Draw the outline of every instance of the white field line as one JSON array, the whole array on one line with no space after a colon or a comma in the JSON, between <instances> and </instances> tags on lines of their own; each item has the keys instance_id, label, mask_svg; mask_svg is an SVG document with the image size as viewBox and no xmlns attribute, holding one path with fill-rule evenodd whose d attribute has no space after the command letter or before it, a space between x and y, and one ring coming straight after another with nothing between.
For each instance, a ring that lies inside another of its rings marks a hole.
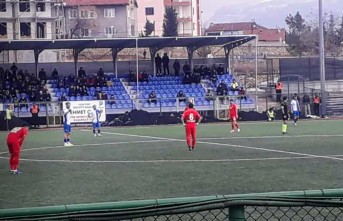
<instances>
[{"instance_id":1,"label":"white field line","mask_svg":"<svg viewBox=\"0 0 343 221\"><path fill-rule=\"evenodd\" d=\"M343 159L334 157L319 155L315 155L311 154L301 153L290 151L277 150L273 149L255 147L239 145L229 144L218 143L202 141L198 141L197 143L207 144L212 145L222 146L239 148L240 149L246 149L262 151L267 152L281 153L286 154L299 156L303 156L315 158L329 159L332 160L343 161ZM117 135L122 136L137 137L144 138L159 139L163 139L173 141L185 141L180 139L167 138L151 136L138 135L130 134L116 133L108 132L104 132L102 133Z\"/></svg>"},{"instance_id":2,"label":"white field line","mask_svg":"<svg viewBox=\"0 0 343 221\"><path fill-rule=\"evenodd\" d=\"M292 136L285 135L282 135L278 136L254 136L256 137L251 136L247 137L248 136L242 137L239 136L235 137L222 137L216 138L218 137L209 138L211 137L205 138L199 138L196 140L213 140L220 139L218 140L235 139L264 139L281 138L298 138L315 137L343 137L343 135L290 135Z\"/></svg>"},{"instance_id":3,"label":"white field line","mask_svg":"<svg viewBox=\"0 0 343 221\"><path fill-rule=\"evenodd\" d=\"M21 161L38 162L47 162L68 163L180 163L178 162L185 163L207 162L224 162L222 163L229 162L235 162L256 161L262 161L283 160L305 159L314 159L311 157L275 157L273 158L254 158L232 159L193 159L177 160L173 159L167 160L160 159L162 160L107 160L101 161L89 160L65 160L45 159L47 160L41 159L20 159ZM8 157L1 157L0 155L0 159L8 159Z\"/></svg>"},{"instance_id":4,"label":"white field line","mask_svg":"<svg viewBox=\"0 0 343 221\"><path fill-rule=\"evenodd\" d=\"M119 142L105 143L87 144L81 144L75 145L71 147L59 146L39 147L35 148L22 149L21 152L31 151L40 150L50 149L63 148L83 147L90 146L97 146L110 145L114 145L131 144L149 143L160 142L167 141L169 140L160 139L162 140L156 140L138 141L133 141ZM8 153L8 151L4 152L0 152L0 155Z\"/></svg>"}]
</instances>

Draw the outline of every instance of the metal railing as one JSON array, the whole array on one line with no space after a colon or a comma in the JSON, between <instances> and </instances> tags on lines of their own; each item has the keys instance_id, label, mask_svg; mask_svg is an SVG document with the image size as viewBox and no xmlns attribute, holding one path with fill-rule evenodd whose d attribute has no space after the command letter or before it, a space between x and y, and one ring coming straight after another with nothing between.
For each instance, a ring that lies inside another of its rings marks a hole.
<instances>
[{"instance_id":1,"label":"metal railing","mask_svg":"<svg viewBox=\"0 0 343 221\"><path fill-rule=\"evenodd\" d=\"M68 205L34 208L4 209L0 211L0 220L112 220L159 221L187 221L191 220L196 221L211 221L215 220L220 221L224 220L235 221L251 221L290 220L294 221L301 220L309 221L316 220L343 220L343 189L335 189L331 190L317 190L286 192L254 194L226 195L199 197L163 199L134 201L90 204Z\"/></svg>"}]
</instances>

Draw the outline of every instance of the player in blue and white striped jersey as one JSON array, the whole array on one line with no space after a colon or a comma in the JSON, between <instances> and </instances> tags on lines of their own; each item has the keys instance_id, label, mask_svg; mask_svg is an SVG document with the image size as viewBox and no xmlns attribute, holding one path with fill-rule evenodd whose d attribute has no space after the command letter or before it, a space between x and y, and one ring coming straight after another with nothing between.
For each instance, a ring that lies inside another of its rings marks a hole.
<instances>
[{"instance_id":1,"label":"player in blue and white striped jersey","mask_svg":"<svg viewBox=\"0 0 343 221\"><path fill-rule=\"evenodd\" d=\"M97 109L96 105L93 105L93 109L89 114L89 118L93 119L92 120L93 132L95 138L97 136L96 131L97 129L98 135L99 136L101 136L100 123L101 112L102 112L101 110Z\"/></svg>"}]
</instances>

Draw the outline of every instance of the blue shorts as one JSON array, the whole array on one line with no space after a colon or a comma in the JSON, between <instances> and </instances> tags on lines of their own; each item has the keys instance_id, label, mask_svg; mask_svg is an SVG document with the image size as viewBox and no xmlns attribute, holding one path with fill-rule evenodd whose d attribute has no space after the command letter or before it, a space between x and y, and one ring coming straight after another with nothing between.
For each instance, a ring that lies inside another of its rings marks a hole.
<instances>
[{"instance_id":1,"label":"blue shorts","mask_svg":"<svg viewBox=\"0 0 343 221\"><path fill-rule=\"evenodd\" d=\"M93 125L93 128L100 128L100 122L95 123L91 124Z\"/></svg>"},{"instance_id":2,"label":"blue shorts","mask_svg":"<svg viewBox=\"0 0 343 221\"><path fill-rule=\"evenodd\" d=\"M71 131L71 125L65 124L64 125L64 133L70 133Z\"/></svg>"},{"instance_id":3,"label":"blue shorts","mask_svg":"<svg viewBox=\"0 0 343 221\"><path fill-rule=\"evenodd\" d=\"M300 112L298 111L293 111L293 115L296 117L299 117L300 116Z\"/></svg>"}]
</instances>

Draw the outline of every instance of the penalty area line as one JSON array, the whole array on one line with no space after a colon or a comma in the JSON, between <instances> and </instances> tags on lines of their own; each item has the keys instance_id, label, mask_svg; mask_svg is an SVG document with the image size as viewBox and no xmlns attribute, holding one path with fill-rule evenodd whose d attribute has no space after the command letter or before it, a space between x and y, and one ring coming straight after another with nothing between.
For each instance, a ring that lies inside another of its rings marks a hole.
<instances>
[{"instance_id":1,"label":"penalty area line","mask_svg":"<svg viewBox=\"0 0 343 221\"><path fill-rule=\"evenodd\" d=\"M204 144L215 145L219 146L234 147L240 149L259 150L257 151L269 152L286 154L291 155L302 156L315 158L326 159L341 161L343 161L343 159L341 158L326 156L322 155L318 155L302 153L290 151L277 150L273 149L263 148L248 146L230 144L226 144L220 143L201 141L197 141L197 143ZM129 134L118 133L106 132L102 132L104 133L122 136L135 137L145 138L170 140L171 141L180 141L184 142L184 140L179 139L169 138L150 136L141 135Z\"/></svg>"}]
</instances>

